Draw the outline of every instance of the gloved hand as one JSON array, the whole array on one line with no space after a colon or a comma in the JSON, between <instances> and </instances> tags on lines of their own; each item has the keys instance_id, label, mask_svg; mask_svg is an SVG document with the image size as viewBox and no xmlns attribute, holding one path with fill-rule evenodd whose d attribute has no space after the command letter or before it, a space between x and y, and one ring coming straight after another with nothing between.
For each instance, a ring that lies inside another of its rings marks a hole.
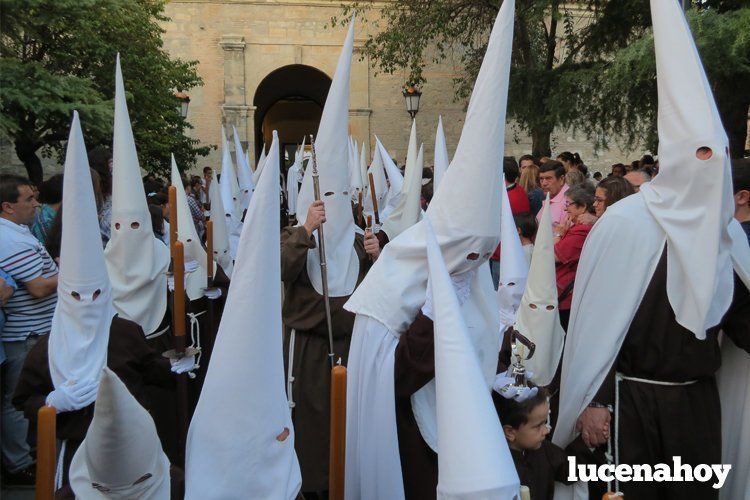
<instances>
[{"instance_id":1,"label":"gloved hand","mask_svg":"<svg viewBox=\"0 0 750 500\"><path fill-rule=\"evenodd\" d=\"M78 410L87 406L95 401L99 384L95 381L86 381L88 382L71 383L67 383L49 393L46 399L46 404L55 407L58 413Z\"/></svg>"},{"instance_id":2,"label":"gloved hand","mask_svg":"<svg viewBox=\"0 0 750 500\"><path fill-rule=\"evenodd\" d=\"M186 356L179 359L170 359L171 367L171 371L178 374L189 372L195 369L196 367L194 356Z\"/></svg>"},{"instance_id":3,"label":"gloved hand","mask_svg":"<svg viewBox=\"0 0 750 500\"><path fill-rule=\"evenodd\" d=\"M216 287L215 288L207 289L204 290L204 296L209 299L211 300L215 300L221 297L222 295L222 291L220 288Z\"/></svg>"},{"instance_id":4,"label":"gloved hand","mask_svg":"<svg viewBox=\"0 0 750 500\"><path fill-rule=\"evenodd\" d=\"M472 270L450 276L459 304L461 307L469 297L471 290L471 284L476 273L476 269L472 269ZM426 297L425 303L422 308L422 313L434 321L432 286L428 277Z\"/></svg>"}]
</instances>

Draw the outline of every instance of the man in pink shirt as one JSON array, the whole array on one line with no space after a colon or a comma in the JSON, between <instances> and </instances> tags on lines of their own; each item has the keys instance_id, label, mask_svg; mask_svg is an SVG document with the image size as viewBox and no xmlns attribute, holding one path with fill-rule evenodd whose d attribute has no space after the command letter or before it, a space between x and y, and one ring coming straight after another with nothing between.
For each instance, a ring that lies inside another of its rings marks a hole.
<instances>
[{"instance_id":1,"label":"man in pink shirt","mask_svg":"<svg viewBox=\"0 0 750 500\"><path fill-rule=\"evenodd\" d=\"M541 187L545 194L549 193L550 199L550 207L553 230L564 220L566 215L565 206L565 194L568 188L565 182L565 167L559 161L553 160L549 160L540 167L539 179ZM539 221L542 212L541 209L537 216L537 221Z\"/></svg>"}]
</instances>

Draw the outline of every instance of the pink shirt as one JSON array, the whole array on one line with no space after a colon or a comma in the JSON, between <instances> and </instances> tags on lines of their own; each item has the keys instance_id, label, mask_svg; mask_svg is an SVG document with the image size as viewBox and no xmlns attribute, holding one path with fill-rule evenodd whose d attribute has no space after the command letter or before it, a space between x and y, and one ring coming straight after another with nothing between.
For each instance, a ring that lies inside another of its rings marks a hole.
<instances>
[{"instance_id":1,"label":"pink shirt","mask_svg":"<svg viewBox=\"0 0 750 500\"><path fill-rule=\"evenodd\" d=\"M565 207L565 194L569 188L569 187L566 183L560 191L559 191L557 195L550 199L551 218L553 226L561 223L565 218L567 214ZM541 219L542 211L543 213L544 203L542 208L537 215L537 223Z\"/></svg>"}]
</instances>

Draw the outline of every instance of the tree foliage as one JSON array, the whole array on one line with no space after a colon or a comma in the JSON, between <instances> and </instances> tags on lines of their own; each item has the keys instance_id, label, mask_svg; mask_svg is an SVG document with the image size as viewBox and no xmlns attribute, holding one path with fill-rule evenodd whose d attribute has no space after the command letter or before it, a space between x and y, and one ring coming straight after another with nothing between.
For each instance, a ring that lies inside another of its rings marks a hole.
<instances>
[{"instance_id":1,"label":"tree foliage","mask_svg":"<svg viewBox=\"0 0 750 500\"><path fill-rule=\"evenodd\" d=\"M508 99L508 114L532 139L533 154L548 156L551 152L550 138L555 127L578 129L584 132L600 146L606 146L610 137L622 138L622 145L632 148L644 144L655 145L656 92L653 41L650 35L649 0L580 0L576 2L562 2L558 0L517 0L511 78ZM370 57L378 71L393 73L400 70L408 72L407 83L418 84L425 82L424 68L426 63L454 59L464 68L463 77L456 79L456 99L468 96L480 66L491 27L502 0L413 0L409 2L378 3L379 15L370 21L374 28L364 43L364 55ZM739 119L727 120L729 113L746 115L748 107L735 92L726 93L732 87L729 82L744 74L747 63L747 41L750 29L742 8L748 0L695 0L696 10L690 16L695 35L706 65L725 123L733 138L747 132ZM353 10L374 9L376 1L359 0L341 7L345 18ZM344 22L335 17L332 22Z\"/></svg>"},{"instance_id":2,"label":"tree foliage","mask_svg":"<svg viewBox=\"0 0 750 500\"><path fill-rule=\"evenodd\" d=\"M88 148L100 145L111 146L113 114L115 56L120 53L128 100L129 109L141 166L148 170L166 171L169 167L169 155L173 152L182 167L195 165L196 155L206 155L210 148L198 146L198 141L187 137L184 132L191 127L178 113L174 90L187 90L202 83L195 69L196 63L169 58L161 41L164 0L0 0L0 132L11 139L31 178L38 182L43 175L39 155L61 157L73 110L79 110Z\"/></svg>"}]
</instances>

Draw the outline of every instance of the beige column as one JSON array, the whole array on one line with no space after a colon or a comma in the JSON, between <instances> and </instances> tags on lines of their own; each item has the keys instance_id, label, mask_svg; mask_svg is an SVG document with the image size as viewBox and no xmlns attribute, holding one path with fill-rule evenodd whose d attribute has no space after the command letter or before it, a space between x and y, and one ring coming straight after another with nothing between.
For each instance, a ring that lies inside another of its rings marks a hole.
<instances>
[{"instance_id":1,"label":"beige column","mask_svg":"<svg viewBox=\"0 0 750 500\"><path fill-rule=\"evenodd\" d=\"M254 107L247 105L245 77L245 50L246 44L243 36L228 34L222 36L219 45L223 49L224 61L224 101L222 105L222 121L229 135L233 126L236 127L244 150L252 149L252 140L253 134L252 119ZM231 135L227 136L232 142ZM253 154L250 161L253 162Z\"/></svg>"}]
</instances>

